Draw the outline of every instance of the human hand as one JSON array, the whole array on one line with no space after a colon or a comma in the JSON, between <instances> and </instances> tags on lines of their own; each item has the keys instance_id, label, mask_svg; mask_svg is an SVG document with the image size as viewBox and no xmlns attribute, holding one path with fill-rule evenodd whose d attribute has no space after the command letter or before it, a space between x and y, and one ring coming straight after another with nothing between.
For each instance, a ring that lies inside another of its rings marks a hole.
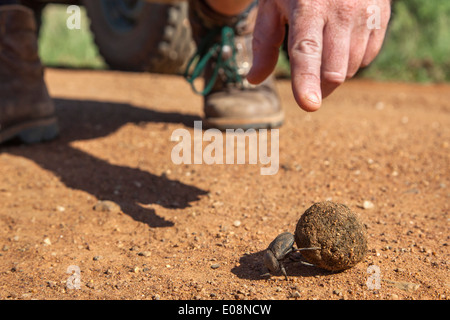
<instances>
[{"instance_id":1,"label":"human hand","mask_svg":"<svg viewBox=\"0 0 450 320\"><path fill-rule=\"evenodd\" d=\"M331 93L347 79L355 75L359 68L369 65L381 49L390 16L390 0L260 0L253 41L253 65L247 77L249 83L258 84L265 80L273 71L278 60L279 48L282 44L285 36L285 25L289 24L288 52L290 57L292 86L295 99L301 108L307 111L315 111L320 108L323 99Z\"/></svg>"}]
</instances>

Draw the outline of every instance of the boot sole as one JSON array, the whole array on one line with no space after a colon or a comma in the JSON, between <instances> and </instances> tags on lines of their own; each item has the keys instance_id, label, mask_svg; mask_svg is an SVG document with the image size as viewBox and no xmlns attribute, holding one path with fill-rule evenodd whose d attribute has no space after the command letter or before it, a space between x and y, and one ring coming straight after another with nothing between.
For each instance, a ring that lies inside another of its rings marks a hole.
<instances>
[{"instance_id":1,"label":"boot sole","mask_svg":"<svg viewBox=\"0 0 450 320\"><path fill-rule=\"evenodd\" d=\"M280 110L277 114L264 117L247 119L243 118L209 118L205 119L205 126L209 128L216 128L223 131L227 129L271 129L280 127L284 121L284 112Z\"/></svg>"},{"instance_id":2,"label":"boot sole","mask_svg":"<svg viewBox=\"0 0 450 320\"><path fill-rule=\"evenodd\" d=\"M7 141L14 139L19 139L23 143L28 144L32 144L52 140L58 136L59 132L58 122L56 117L51 117L53 118L42 119L28 122L17 125L0 132L0 144Z\"/></svg>"}]
</instances>

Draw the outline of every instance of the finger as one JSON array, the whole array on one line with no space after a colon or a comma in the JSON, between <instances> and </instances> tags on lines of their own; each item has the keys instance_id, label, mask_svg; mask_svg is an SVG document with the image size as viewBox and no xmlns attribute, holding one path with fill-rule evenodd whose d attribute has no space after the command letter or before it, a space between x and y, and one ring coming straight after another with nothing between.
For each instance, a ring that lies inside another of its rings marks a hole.
<instances>
[{"instance_id":1,"label":"finger","mask_svg":"<svg viewBox=\"0 0 450 320\"><path fill-rule=\"evenodd\" d=\"M290 18L289 41L288 49L290 58L291 68L292 87L295 99L301 108L307 111L315 111L320 108L322 98L320 84L320 75L322 55L322 36L324 25L324 21L312 10L308 10L304 6L301 11L296 16L295 11Z\"/></svg>"},{"instance_id":2,"label":"finger","mask_svg":"<svg viewBox=\"0 0 450 320\"><path fill-rule=\"evenodd\" d=\"M285 32L285 28L277 9L272 1L261 1L259 5L257 17L253 35L253 41L252 45L253 49L253 62L252 67L247 76L248 81L254 84L258 84L265 80L274 70L278 60L279 48L284 40Z\"/></svg>"},{"instance_id":3,"label":"finger","mask_svg":"<svg viewBox=\"0 0 450 320\"><path fill-rule=\"evenodd\" d=\"M362 14L358 15L354 18L354 26L352 32L350 50L350 55L348 65L347 74L347 78L350 78L354 76L362 65L362 62L365 55L369 40L371 32L368 22L372 11L367 9L366 10L366 14Z\"/></svg>"},{"instance_id":4,"label":"finger","mask_svg":"<svg viewBox=\"0 0 450 320\"><path fill-rule=\"evenodd\" d=\"M370 36L370 32L364 27L353 30L350 48L350 55L348 64L347 75L347 79L353 77L357 72L362 65L362 62L366 51Z\"/></svg>"},{"instance_id":5,"label":"finger","mask_svg":"<svg viewBox=\"0 0 450 320\"><path fill-rule=\"evenodd\" d=\"M372 29L368 42L367 46L362 62L362 66L367 66L373 61L380 51L382 47L385 37L387 30L391 12L390 5L386 5L381 16L381 20L380 24L378 28Z\"/></svg>"},{"instance_id":6,"label":"finger","mask_svg":"<svg viewBox=\"0 0 450 320\"><path fill-rule=\"evenodd\" d=\"M338 27L332 24L327 24L324 29L323 40L322 67L321 65L321 80L322 98L326 97L330 94L340 85L346 80L350 54L351 33L350 26L345 26L341 25Z\"/></svg>"},{"instance_id":7,"label":"finger","mask_svg":"<svg viewBox=\"0 0 450 320\"><path fill-rule=\"evenodd\" d=\"M372 31L369 38L366 50L364 56L362 60L361 66L364 67L368 66L375 58L381 50L385 35L385 30L379 29L377 29Z\"/></svg>"}]
</instances>

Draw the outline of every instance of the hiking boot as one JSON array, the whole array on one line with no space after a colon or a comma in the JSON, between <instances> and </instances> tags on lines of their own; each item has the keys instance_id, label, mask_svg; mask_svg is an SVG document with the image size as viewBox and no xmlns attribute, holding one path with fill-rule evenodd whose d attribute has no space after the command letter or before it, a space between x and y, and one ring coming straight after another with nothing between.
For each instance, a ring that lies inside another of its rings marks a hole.
<instances>
[{"instance_id":1,"label":"hiking boot","mask_svg":"<svg viewBox=\"0 0 450 320\"><path fill-rule=\"evenodd\" d=\"M16 138L25 143L34 143L54 139L58 133L58 128L54 105L48 94L43 75L43 67L38 55L38 49L36 27L33 12L24 6L17 5L0 6L0 143Z\"/></svg>"},{"instance_id":2,"label":"hiking boot","mask_svg":"<svg viewBox=\"0 0 450 320\"><path fill-rule=\"evenodd\" d=\"M276 90L273 75L259 85L252 85L246 80L246 76L251 67L252 59L252 34L256 18L257 8L257 0L245 12L237 16L225 16L217 13L206 4L204 0L189 0L189 17L195 41L197 45L197 54L193 57L188 65L185 76L196 92L204 95L204 110L206 126L212 128L224 129L273 128L280 126L284 120L284 116ZM195 79L203 73L204 83L204 90L199 93L194 84ZM196 64L191 72L191 65Z\"/></svg>"}]
</instances>

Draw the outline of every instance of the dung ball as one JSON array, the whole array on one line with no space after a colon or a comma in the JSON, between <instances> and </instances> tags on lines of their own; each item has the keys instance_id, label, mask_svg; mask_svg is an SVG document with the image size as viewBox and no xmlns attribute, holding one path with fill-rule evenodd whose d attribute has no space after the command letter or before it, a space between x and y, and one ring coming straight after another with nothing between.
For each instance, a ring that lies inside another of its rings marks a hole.
<instances>
[{"instance_id":1,"label":"dung ball","mask_svg":"<svg viewBox=\"0 0 450 320\"><path fill-rule=\"evenodd\" d=\"M302 251L303 257L309 262L321 268L332 271L341 271L353 267L363 259L367 252L367 233L365 225L360 221L359 217L346 206L342 204L327 201L316 203L308 208L300 218L296 226L295 235L295 241L299 249L300 248L320 247L320 250Z\"/></svg>"}]
</instances>

